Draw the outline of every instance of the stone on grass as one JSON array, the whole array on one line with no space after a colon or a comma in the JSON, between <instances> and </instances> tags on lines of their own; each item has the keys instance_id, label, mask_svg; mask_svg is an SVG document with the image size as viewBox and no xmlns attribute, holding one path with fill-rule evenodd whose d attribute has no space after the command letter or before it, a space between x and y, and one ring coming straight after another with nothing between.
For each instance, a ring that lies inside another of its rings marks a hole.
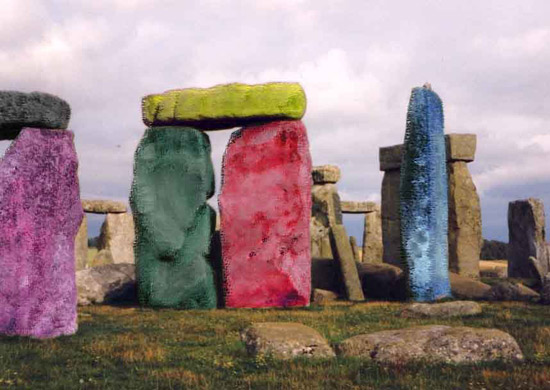
<instances>
[{"instance_id":1,"label":"stone on grass","mask_svg":"<svg viewBox=\"0 0 550 390\"><path fill-rule=\"evenodd\" d=\"M345 357L358 357L383 364L400 365L421 361L432 363L469 363L487 362L499 360L512 361L518 361L523 359L522 351L514 338L501 330L488 328L454 327L439 325L430 325L394 330L389 330L355 336L343 341L337 348L338 355Z\"/></svg>"},{"instance_id":2,"label":"stone on grass","mask_svg":"<svg viewBox=\"0 0 550 390\"><path fill-rule=\"evenodd\" d=\"M267 322L265 323L254 323L248 328L241 332L241 340L245 343L248 354L253 356L262 355L270 355L276 359L286 360L298 357L317 358L331 358L335 356L334 352L321 334L314 329L299 323L283 322Z\"/></svg>"},{"instance_id":3,"label":"stone on grass","mask_svg":"<svg viewBox=\"0 0 550 390\"><path fill-rule=\"evenodd\" d=\"M262 125L248 127L233 133L224 156L222 171L222 186L219 198L224 276L225 280L225 301L227 307L271 307L304 306L309 304L311 288L310 226L311 206L311 161L305 125L300 121L280 121Z\"/></svg>"},{"instance_id":4,"label":"stone on grass","mask_svg":"<svg viewBox=\"0 0 550 390\"><path fill-rule=\"evenodd\" d=\"M320 289L315 288L317 289L313 289L312 298L312 303L318 305L323 305L327 303L335 300L338 298L338 294L332 291Z\"/></svg>"},{"instance_id":5,"label":"stone on grass","mask_svg":"<svg viewBox=\"0 0 550 390\"><path fill-rule=\"evenodd\" d=\"M344 225L336 225L332 227L332 237L333 247L335 250L335 258L338 262L342 278L346 293L346 297L351 301L364 301L364 296L359 277L356 264Z\"/></svg>"},{"instance_id":6,"label":"stone on grass","mask_svg":"<svg viewBox=\"0 0 550 390\"><path fill-rule=\"evenodd\" d=\"M215 211L205 202L214 194L214 176L209 138L206 134L192 128L176 129L170 127L148 128L135 152L134 175L130 199L136 230L135 251L139 301L142 305L178 308L215 308L217 303L214 275L209 259L211 238L215 227Z\"/></svg>"},{"instance_id":7,"label":"stone on grass","mask_svg":"<svg viewBox=\"0 0 550 390\"><path fill-rule=\"evenodd\" d=\"M312 284L312 288L317 289L329 290L336 292L340 295L345 295L345 289L342 282L342 278L340 268L338 262L331 258L312 258L312 267L311 272Z\"/></svg>"},{"instance_id":8,"label":"stone on grass","mask_svg":"<svg viewBox=\"0 0 550 390\"><path fill-rule=\"evenodd\" d=\"M539 300L540 296L537 292L520 283L514 283L508 280L503 280L492 286L486 294L486 299L493 301L530 301L535 302Z\"/></svg>"},{"instance_id":9,"label":"stone on grass","mask_svg":"<svg viewBox=\"0 0 550 390\"><path fill-rule=\"evenodd\" d=\"M254 85L249 85L236 83L215 86L210 88L192 88L167 91L162 94L147 95L143 99L142 104L143 122L149 126L189 126L199 129L211 130L245 126L255 123L279 120L297 120L303 117L306 107L306 98L303 88L297 83L285 83L278 82Z\"/></svg>"},{"instance_id":10,"label":"stone on grass","mask_svg":"<svg viewBox=\"0 0 550 390\"><path fill-rule=\"evenodd\" d=\"M49 129L66 129L69 122L71 113L69 104L64 100L56 96L50 94L38 92L25 93L14 91L0 91L0 139L15 139L23 127Z\"/></svg>"},{"instance_id":11,"label":"stone on grass","mask_svg":"<svg viewBox=\"0 0 550 390\"><path fill-rule=\"evenodd\" d=\"M406 283L404 271L398 267L389 264L381 263L376 264L370 263L359 263L357 266L359 276L361 280L362 288L365 296L371 298L391 300L405 300L407 295Z\"/></svg>"},{"instance_id":12,"label":"stone on grass","mask_svg":"<svg viewBox=\"0 0 550 390\"><path fill-rule=\"evenodd\" d=\"M106 303L135 303L136 299L135 266L132 264L109 264L78 271L76 273L76 281L78 296L78 305L84 305Z\"/></svg>"},{"instance_id":13,"label":"stone on grass","mask_svg":"<svg viewBox=\"0 0 550 390\"><path fill-rule=\"evenodd\" d=\"M404 308L401 314L403 317L412 318L439 318L460 317L476 315L480 314L482 311L481 305L475 302L469 301L451 301L453 302L433 303L414 303Z\"/></svg>"},{"instance_id":14,"label":"stone on grass","mask_svg":"<svg viewBox=\"0 0 550 390\"><path fill-rule=\"evenodd\" d=\"M478 280L471 278L466 277L450 272L449 277L451 285L451 291L454 298L459 299L469 299L482 300L486 299L486 295L491 288L491 286Z\"/></svg>"},{"instance_id":15,"label":"stone on grass","mask_svg":"<svg viewBox=\"0 0 550 390\"><path fill-rule=\"evenodd\" d=\"M321 185L324 184L335 184L340 180L341 176L341 172L338 166L332 165L323 165L321 166L314 166L312 169L312 173L313 183Z\"/></svg>"},{"instance_id":16,"label":"stone on grass","mask_svg":"<svg viewBox=\"0 0 550 390\"><path fill-rule=\"evenodd\" d=\"M134 224L132 215L126 213L114 214L109 213L106 217L100 232L98 249L102 250L103 249L109 250L113 259L113 263L134 263L134 241L135 239Z\"/></svg>"},{"instance_id":17,"label":"stone on grass","mask_svg":"<svg viewBox=\"0 0 550 390\"><path fill-rule=\"evenodd\" d=\"M0 162L0 334L45 338L74 334L77 328L75 270L75 238L83 216L80 200L77 172L78 162L73 142L73 133L65 130L23 128Z\"/></svg>"},{"instance_id":18,"label":"stone on grass","mask_svg":"<svg viewBox=\"0 0 550 390\"><path fill-rule=\"evenodd\" d=\"M113 213L111 214L120 213L127 213L127 206L123 202L108 200L82 200L82 206L84 211L88 213L99 214L106 214Z\"/></svg>"}]
</instances>

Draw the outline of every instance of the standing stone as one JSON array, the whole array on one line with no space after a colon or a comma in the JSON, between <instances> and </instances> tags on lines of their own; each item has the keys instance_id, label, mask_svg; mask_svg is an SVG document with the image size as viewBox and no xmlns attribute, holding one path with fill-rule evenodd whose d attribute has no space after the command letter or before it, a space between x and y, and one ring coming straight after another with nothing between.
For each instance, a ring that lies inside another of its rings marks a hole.
<instances>
[{"instance_id":1,"label":"standing stone","mask_svg":"<svg viewBox=\"0 0 550 390\"><path fill-rule=\"evenodd\" d=\"M399 197L400 181L400 171L394 169L385 171L382 182L382 202L381 209L382 229L383 251L383 262L403 268L403 263L401 257L401 242L400 219L399 211L400 203ZM381 150L381 156L383 155Z\"/></svg>"},{"instance_id":2,"label":"standing stone","mask_svg":"<svg viewBox=\"0 0 550 390\"><path fill-rule=\"evenodd\" d=\"M211 237L215 226L215 211L205 202L214 194L214 178L209 137L193 128L159 127L147 129L135 153L134 176L130 200L136 231L136 242L135 251L139 301L144 305L167 307L196 308L216 308L216 292L213 272L209 263L209 249Z\"/></svg>"},{"instance_id":3,"label":"standing stone","mask_svg":"<svg viewBox=\"0 0 550 390\"><path fill-rule=\"evenodd\" d=\"M73 133L65 130L49 130L24 127L0 163L0 333L43 338L74 334L77 328L75 269L75 238L83 216L79 195L79 189L77 173L78 163L73 141Z\"/></svg>"},{"instance_id":4,"label":"standing stone","mask_svg":"<svg viewBox=\"0 0 550 390\"><path fill-rule=\"evenodd\" d=\"M404 257L407 263L411 292L414 299L420 301L430 301L450 296L451 292L448 273L448 184L446 162L445 140L443 130L443 110L440 98L427 86L412 89L407 118L407 128L405 138L403 163L401 167L400 201L402 245Z\"/></svg>"},{"instance_id":5,"label":"standing stone","mask_svg":"<svg viewBox=\"0 0 550 390\"><path fill-rule=\"evenodd\" d=\"M339 263L342 277L345 287L347 298L352 301L364 301L364 296L357 268L345 228L343 225L337 225L332 228L333 247L335 248L335 257Z\"/></svg>"},{"instance_id":6,"label":"standing stone","mask_svg":"<svg viewBox=\"0 0 550 390\"><path fill-rule=\"evenodd\" d=\"M379 205L375 205L374 210L371 212L365 214L364 229L363 243L362 258L362 262L371 263L381 263L383 258L383 248L382 231L381 214Z\"/></svg>"},{"instance_id":7,"label":"standing stone","mask_svg":"<svg viewBox=\"0 0 550 390\"><path fill-rule=\"evenodd\" d=\"M222 186L219 198L224 276L225 274L226 307L239 307L303 306L309 304L311 283L310 228L311 200L311 164L306 129L301 121L279 121L261 125L247 127L233 133L224 156L222 172Z\"/></svg>"},{"instance_id":8,"label":"standing stone","mask_svg":"<svg viewBox=\"0 0 550 390\"><path fill-rule=\"evenodd\" d=\"M86 268L88 256L88 241L87 220L87 216L83 213L83 217L75 239L75 269L78 271Z\"/></svg>"},{"instance_id":9,"label":"standing stone","mask_svg":"<svg viewBox=\"0 0 550 390\"><path fill-rule=\"evenodd\" d=\"M335 184L330 183L328 184L314 184L311 191L312 195L311 223L312 243L312 257L327 258L333 258L332 248L330 242L330 230L332 226L343 224L342 214L340 204L340 198Z\"/></svg>"},{"instance_id":10,"label":"standing stone","mask_svg":"<svg viewBox=\"0 0 550 390\"><path fill-rule=\"evenodd\" d=\"M134 241L135 237L134 228L134 224L132 215L126 213L114 214L108 213L101 229L98 250L105 249L110 251L114 263L134 263Z\"/></svg>"},{"instance_id":11,"label":"standing stone","mask_svg":"<svg viewBox=\"0 0 550 390\"><path fill-rule=\"evenodd\" d=\"M456 161L447 164L448 171L449 227L448 237L449 251L449 269L453 272L469 277L479 278L479 263L481 248L483 242L482 235L481 213L480 200L465 161Z\"/></svg>"},{"instance_id":12,"label":"standing stone","mask_svg":"<svg viewBox=\"0 0 550 390\"><path fill-rule=\"evenodd\" d=\"M349 238L350 244L352 251L354 259L357 262L361 262L361 258L359 253L359 249L356 238L354 236L350 236Z\"/></svg>"},{"instance_id":13,"label":"standing stone","mask_svg":"<svg viewBox=\"0 0 550 390\"><path fill-rule=\"evenodd\" d=\"M550 254L545 241L545 215L543 202L538 199L530 198L526 200L520 200L509 203L508 212L509 243L508 248L508 276L520 278L537 278L529 264L529 257L536 257L544 275L550 271Z\"/></svg>"},{"instance_id":14,"label":"standing stone","mask_svg":"<svg viewBox=\"0 0 550 390\"><path fill-rule=\"evenodd\" d=\"M335 184L340 180L341 176L341 172L338 166L332 165L323 165L321 166L316 166L312 168L312 173L313 183L318 185L327 184Z\"/></svg>"}]
</instances>

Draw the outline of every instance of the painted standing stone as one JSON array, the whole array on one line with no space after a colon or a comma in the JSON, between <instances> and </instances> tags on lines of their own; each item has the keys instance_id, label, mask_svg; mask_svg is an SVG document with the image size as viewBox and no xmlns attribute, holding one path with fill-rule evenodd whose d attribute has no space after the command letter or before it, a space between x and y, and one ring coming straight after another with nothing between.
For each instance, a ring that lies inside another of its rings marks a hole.
<instances>
[{"instance_id":1,"label":"painted standing stone","mask_svg":"<svg viewBox=\"0 0 550 390\"><path fill-rule=\"evenodd\" d=\"M311 160L305 125L300 121L279 121L261 125L248 127L233 133L224 156L221 193L219 197L226 307L281 307L309 305L311 284L310 230L311 198Z\"/></svg>"},{"instance_id":2,"label":"painted standing stone","mask_svg":"<svg viewBox=\"0 0 550 390\"><path fill-rule=\"evenodd\" d=\"M409 280L411 292L414 299L420 301L430 301L450 296L450 285L448 277L448 185L447 180L443 112L441 100L428 86L412 89L408 110L403 162L401 168L400 199L402 250L409 272Z\"/></svg>"},{"instance_id":3,"label":"painted standing stone","mask_svg":"<svg viewBox=\"0 0 550 390\"><path fill-rule=\"evenodd\" d=\"M207 135L193 128L158 127L147 129L135 153L134 176L130 200L136 231L135 251L139 299L141 304L150 306L182 308L216 308L216 292L213 272L209 262L210 240L215 227L215 212L206 202L214 193L214 175L211 157L211 146Z\"/></svg>"},{"instance_id":4,"label":"painted standing stone","mask_svg":"<svg viewBox=\"0 0 550 390\"><path fill-rule=\"evenodd\" d=\"M73 141L73 133L65 130L50 130L30 128L23 128L0 162L0 333L5 334L47 338L76 333L77 326L74 241L83 216L80 199L77 173L78 163Z\"/></svg>"}]
</instances>

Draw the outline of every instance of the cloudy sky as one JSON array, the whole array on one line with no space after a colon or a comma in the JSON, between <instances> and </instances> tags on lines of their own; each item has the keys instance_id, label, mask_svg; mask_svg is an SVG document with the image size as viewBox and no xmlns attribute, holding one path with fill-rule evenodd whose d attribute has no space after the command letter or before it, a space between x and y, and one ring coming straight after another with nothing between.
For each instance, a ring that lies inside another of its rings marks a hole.
<instances>
[{"instance_id":1,"label":"cloudy sky","mask_svg":"<svg viewBox=\"0 0 550 390\"><path fill-rule=\"evenodd\" d=\"M423 1L319 0L93 0L2 0L0 18L0 89L49 92L66 99L72 107L71 125L80 162L79 173L82 197L127 200L132 178L133 153L145 129L141 119L141 96L176 88L205 87L231 82L258 83L273 81L300 81L309 99L304 121L307 126L314 165L337 164L344 174L338 186L343 200L379 200L382 175L378 165L378 148L403 142L407 106L411 88L429 81L444 103L446 132L475 133L478 137L478 152L470 168L481 198L484 237L507 240L507 202L528 197L542 198L546 205L546 214L550 216L550 3L546 0ZM231 130L210 133L218 183L222 155ZM360 239L362 227L359 218L346 218L348 230ZM91 220L90 235L98 234L100 218Z\"/></svg>"}]
</instances>

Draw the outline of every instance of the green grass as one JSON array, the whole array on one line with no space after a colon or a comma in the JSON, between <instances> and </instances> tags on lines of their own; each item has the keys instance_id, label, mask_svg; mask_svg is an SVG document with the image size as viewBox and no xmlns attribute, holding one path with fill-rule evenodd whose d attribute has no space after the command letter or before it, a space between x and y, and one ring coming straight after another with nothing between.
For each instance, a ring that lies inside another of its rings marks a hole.
<instances>
[{"instance_id":1,"label":"green grass","mask_svg":"<svg viewBox=\"0 0 550 390\"><path fill-rule=\"evenodd\" d=\"M236 389L511 389L550 389L550 308L541 305L518 303L483 303L483 315L463 319L429 320L400 318L401 303L372 302L361 304L339 302L329 306L299 309L182 311L145 309L133 307L92 306L79 309L79 329L77 335L44 341L14 337L0 337L0 389ZM442 324L497 328L513 334L527 358L523 363L496 363L464 366L415 364L410 366L384 367L358 359L342 358L313 361L302 359L284 362L263 358L248 358L238 332L251 323L263 321L297 321L317 329L333 344L357 334L424 324Z\"/></svg>"}]
</instances>

